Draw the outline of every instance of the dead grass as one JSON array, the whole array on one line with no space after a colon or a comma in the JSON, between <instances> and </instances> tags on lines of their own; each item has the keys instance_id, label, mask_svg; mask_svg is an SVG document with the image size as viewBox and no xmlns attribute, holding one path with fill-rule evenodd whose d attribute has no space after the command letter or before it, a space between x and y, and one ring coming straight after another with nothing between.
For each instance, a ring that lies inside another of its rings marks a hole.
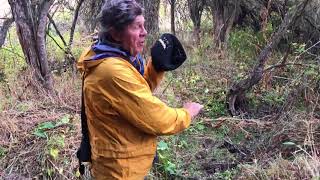
<instances>
[{"instance_id":1,"label":"dead grass","mask_svg":"<svg viewBox=\"0 0 320 180\"><path fill-rule=\"evenodd\" d=\"M5 155L0 160L0 177L5 179L38 178L48 178L51 172L51 178L66 179L74 179L76 174L76 168L78 164L75 154L80 140L79 116L77 114L80 108L80 83L77 77L72 77L68 75L61 77L55 77L55 83L56 95L52 96L43 91L39 90L37 84L31 84L30 75L27 73L15 82L11 82L6 89L1 88L2 94L6 93L7 101L3 102L3 110L0 115L0 147L5 149ZM56 122L66 115L70 115L70 122L66 125L46 130L49 138L41 138L33 134L36 127L43 122ZM63 149L59 149L59 155L57 159L53 158L50 154L50 138L56 136L65 136Z\"/></svg>"}]
</instances>

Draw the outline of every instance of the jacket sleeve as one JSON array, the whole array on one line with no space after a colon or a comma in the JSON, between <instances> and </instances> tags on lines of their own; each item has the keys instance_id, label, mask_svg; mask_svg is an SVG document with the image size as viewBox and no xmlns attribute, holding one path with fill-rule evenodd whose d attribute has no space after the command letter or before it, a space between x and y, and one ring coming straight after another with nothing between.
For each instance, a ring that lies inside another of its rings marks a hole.
<instances>
[{"instance_id":1,"label":"jacket sleeve","mask_svg":"<svg viewBox=\"0 0 320 180\"><path fill-rule=\"evenodd\" d=\"M109 78L105 78L107 82L102 82L98 85L105 90L104 96L111 102L112 106L122 117L135 126L148 134L159 135L168 135L177 133L189 127L191 118L186 109L182 108L173 108L169 107L155 96L153 96L151 91L144 79L132 69L119 66L117 68L113 69L111 75L110 73Z\"/></svg>"},{"instance_id":2,"label":"jacket sleeve","mask_svg":"<svg viewBox=\"0 0 320 180\"><path fill-rule=\"evenodd\" d=\"M152 92L157 88L164 76L164 72L157 72L154 68L152 64L152 62L151 57L149 61L148 61L146 66L145 69L144 77L148 84Z\"/></svg>"}]
</instances>

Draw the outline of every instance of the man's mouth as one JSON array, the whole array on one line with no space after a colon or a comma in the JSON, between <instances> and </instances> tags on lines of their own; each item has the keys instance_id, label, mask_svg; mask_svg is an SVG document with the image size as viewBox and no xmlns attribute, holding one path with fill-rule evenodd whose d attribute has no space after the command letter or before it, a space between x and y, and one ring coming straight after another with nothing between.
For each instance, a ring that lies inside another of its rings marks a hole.
<instances>
[{"instance_id":1,"label":"man's mouth","mask_svg":"<svg viewBox=\"0 0 320 180\"><path fill-rule=\"evenodd\" d=\"M139 46L144 46L144 41L140 42L139 41Z\"/></svg>"}]
</instances>

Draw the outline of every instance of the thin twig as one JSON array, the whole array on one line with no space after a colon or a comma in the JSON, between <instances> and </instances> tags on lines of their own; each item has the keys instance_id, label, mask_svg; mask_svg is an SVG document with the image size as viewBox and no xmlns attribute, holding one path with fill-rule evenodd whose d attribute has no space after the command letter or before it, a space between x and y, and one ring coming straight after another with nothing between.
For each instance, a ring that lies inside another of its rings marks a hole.
<instances>
[{"instance_id":1,"label":"thin twig","mask_svg":"<svg viewBox=\"0 0 320 180\"><path fill-rule=\"evenodd\" d=\"M171 83L172 83L173 79L173 77L168 83L162 92L162 96L168 88Z\"/></svg>"},{"instance_id":2,"label":"thin twig","mask_svg":"<svg viewBox=\"0 0 320 180\"><path fill-rule=\"evenodd\" d=\"M51 38L60 49L67 54L67 51L59 45L59 43L50 35L49 31L47 31L47 35Z\"/></svg>"},{"instance_id":3,"label":"thin twig","mask_svg":"<svg viewBox=\"0 0 320 180\"><path fill-rule=\"evenodd\" d=\"M52 17L48 14L47 16L50 22L53 26L54 27L56 32L62 41L65 47L66 45L67 47L67 44L62 35L61 36L61 32L59 30ZM47 34L49 34L48 32Z\"/></svg>"},{"instance_id":4,"label":"thin twig","mask_svg":"<svg viewBox=\"0 0 320 180\"><path fill-rule=\"evenodd\" d=\"M70 179L64 175L64 174L60 172L59 168L49 159L47 159L53 167L57 170L60 175L66 179Z\"/></svg>"},{"instance_id":5,"label":"thin twig","mask_svg":"<svg viewBox=\"0 0 320 180\"><path fill-rule=\"evenodd\" d=\"M265 73L275 68L277 68L291 65L300 66L305 66L310 67L312 66L308 64L294 63L290 63L282 64L283 63L279 64L273 65L265 69L263 73Z\"/></svg>"}]
</instances>

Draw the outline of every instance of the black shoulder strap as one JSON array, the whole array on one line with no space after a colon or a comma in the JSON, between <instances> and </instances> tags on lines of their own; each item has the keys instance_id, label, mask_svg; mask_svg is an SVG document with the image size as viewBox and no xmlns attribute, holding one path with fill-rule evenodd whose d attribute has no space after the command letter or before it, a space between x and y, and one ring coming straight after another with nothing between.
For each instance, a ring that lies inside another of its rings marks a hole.
<instances>
[{"instance_id":1,"label":"black shoulder strap","mask_svg":"<svg viewBox=\"0 0 320 180\"><path fill-rule=\"evenodd\" d=\"M83 74L82 81L82 85L81 104L81 127L82 137L80 146L77 152L77 157L79 161L79 171L81 175L83 175L85 171L85 168L82 162L91 162L91 148L89 138L88 126L87 121L87 117L85 112L84 95L84 84L85 74Z\"/></svg>"}]
</instances>

